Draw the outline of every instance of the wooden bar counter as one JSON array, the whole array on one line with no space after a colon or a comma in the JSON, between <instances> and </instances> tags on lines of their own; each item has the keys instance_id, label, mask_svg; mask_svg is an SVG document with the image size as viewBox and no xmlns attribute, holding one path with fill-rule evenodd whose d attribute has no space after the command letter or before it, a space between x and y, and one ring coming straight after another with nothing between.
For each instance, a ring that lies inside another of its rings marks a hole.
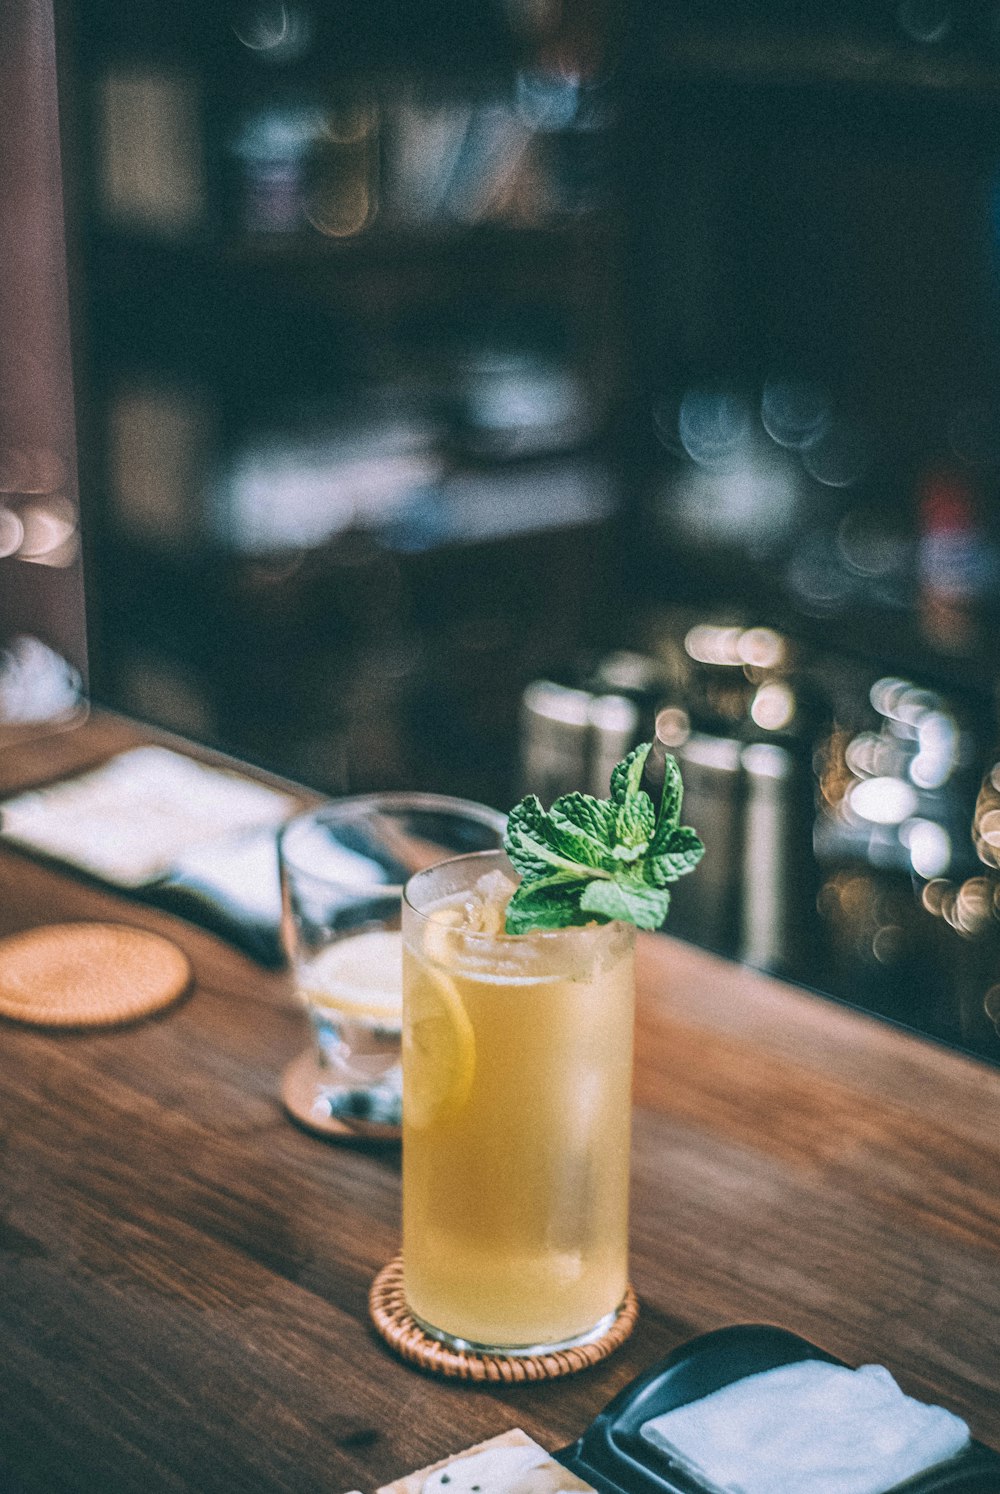
<instances>
[{"instance_id":1,"label":"wooden bar counter","mask_svg":"<svg viewBox=\"0 0 1000 1494\"><path fill-rule=\"evenodd\" d=\"M369 1328L366 1293L377 1270L399 1250L399 1160L395 1151L340 1147L299 1131L284 1115L277 1093L281 1067L305 1045L306 1023L283 975L267 972L199 928L8 849L0 850L0 933L68 919L110 919L164 932L187 952L197 977L191 995L158 1017L113 1032L56 1034L0 1022L0 1490L28 1494L200 1491L315 1494L367 1489L516 1424L552 1450L570 1443L618 1389L689 1336L729 1323L768 1322L791 1328L851 1363L883 1362L910 1393L960 1412L981 1441L1000 1446L1000 1071L662 936L640 939L631 1271L642 1309L633 1339L601 1367L563 1381L514 1389L472 1388L432 1379L399 1363ZM73 732L0 754L0 795L95 763L152 735L109 716Z\"/></svg>"}]
</instances>

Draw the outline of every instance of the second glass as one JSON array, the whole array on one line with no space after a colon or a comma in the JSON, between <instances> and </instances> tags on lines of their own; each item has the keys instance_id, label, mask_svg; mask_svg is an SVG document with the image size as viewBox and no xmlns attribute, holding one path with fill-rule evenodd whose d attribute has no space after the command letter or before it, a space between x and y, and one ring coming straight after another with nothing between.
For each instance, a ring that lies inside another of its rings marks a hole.
<instances>
[{"instance_id":1,"label":"second glass","mask_svg":"<svg viewBox=\"0 0 1000 1494\"><path fill-rule=\"evenodd\" d=\"M326 1134L377 1129L384 1133L398 1132L400 1099L399 1071L401 1011L401 896L403 884L413 872L457 853L501 844L506 816L478 803L429 793L385 792L345 798L297 816L284 827L279 842L284 940L298 992L311 1020L315 1044L287 1068L282 1087L287 1106L297 1119Z\"/></svg>"},{"instance_id":2,"label":"second glass","mask_svg":"<svg viewBox=\"0 0 1000 1494\"><path fill-rule=\"evenodd\" d=\"M425 1331L454 1347L526 1355L599 1338L608 1330L626 1294L634 977L634 927L619 922L509 936L499 931L503 914L493 901L516 876L502 851L459 857L418 873L406 885L403 909L403 1265L406 1305Z\"/></svg>"}]
</instances>

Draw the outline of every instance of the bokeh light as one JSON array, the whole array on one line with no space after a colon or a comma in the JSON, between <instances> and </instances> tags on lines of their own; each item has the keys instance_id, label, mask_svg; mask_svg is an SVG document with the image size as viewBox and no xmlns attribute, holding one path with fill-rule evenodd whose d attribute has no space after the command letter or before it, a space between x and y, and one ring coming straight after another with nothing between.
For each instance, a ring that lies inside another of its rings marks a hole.
<instances>
[{"instance_id":1,"label":"bokeh light","mask_svg":"<svg viewBox=\"0 0 1000 1494\"><path fill-rule=\"evenodd\" d=\"M785 640L775 630L765 627L755 627L744 630L737 643L737 652L741 660L747 665L757 669L774 669L784 664L787 651Z\"/></svg>"},{"instance_id":2,"label":"bokeh light","mask_svg":"<svg viewBox=\"0 0 1000 1494\"><path fill-rule=\"evenodd\" d=\"M853 812L865 820L878 825L890 825L899 824L913 815L917 807L917 795L913 787L901 779L893 777L875 777L858 782L850 792L850 806Z\"/></svg>"},{"instance_id":3,"label":"bokeh light","mask_svg":"<svg viewBox=\"0 0 1000 1494\"><path fill-rule=\"evenodd\" d=\"M986 865L993 868L1000 868L1000 788L997 784L999 765L994 767L983 783L978 794L973 819L972 836L978 857Z\"/></svg>"},{"instance_id":4,"label":"bokeh light","mask_svg":"<svg viewBox=\"0 0 1000 1494\"><path fill-rule=\"evenodd\" d=\"M900 829L900 839L909 851L913 871L920 877L929 881L942 877L950 865L952 849L950 834L940 823L925 819L915 819L905 823Z\"/></svg>"},{"instance_id":5,"label":"bokeh light","mask_svg":"<svg viewBox=\"0 0 1000 1494\"><path fill-rule=\"evenodd\" d=\"M24 537L24 526L18 515L12 510L5 506L0 506L0 559L15 555L20 548Z\"/></svg>"},{"instance_id":6,"label":"bokeh light","mask_svg":"<svg viewBox=\"0 0 1000 1494\"><path fill-rule=\"evenodd\" d=\"M689 656L697 662L726 666L737 666L742 663L739 648L742 632L741 628L702 624L690 628L685 637L684 646Z\"/></svg>"},{"instance_id":7,"label":"bokeh light","mask_svg":"<svg viewBox=\"0 0 1000 1494\"><path fill-rule=\"evenodd\" d=\"M900 0L896 13L898 22L902 30L914 40L926 44L935 44L944 40L952 30L953 20L953 6L946 0Z\"/></svg>"},{"instance_id":8,"label":"bokeh light","mask_svg":"<svg viewBox=\"0 0 1000 1494\"><path fill-rule=\"evenodd\" d=\"M921 894L921 900L925 909L935 917L943 916L945 900L951 890L951 884L939 875L928 881Z\"/></svg>"},{"instance_id":9,"label":"bokeh light","mask_svg":"<svg viewBox=\"0 0 1000 1494\"><path fill-rule=\"evenodd\" d=\"M986 1016L993 1024L1000 1036L1000 984L989 987L983 998L983 1009Z\"/></svg>"},{"instance_id":10,"label":"bokeh light","mask_svg":"<svg viewBox=\"0 0 1000 1494\"><path fill-rule=\"evenodd\" d=\"M686 710L676 707L666 707L657 713L655 724L656 735L667 747L678 747L683 745L691 735L691 727L690 718Z\"/></svg>"},{"instance_id":11,"label":"bokeh light","mask_svg":"<svg viewBox=\"0 0 1000 1494\"><path fill-rule=\"evenodd\" d=\"M299 5L284 3L279 0L257 0L243 6L231 25L233 33L242 45L268 62L275 63L289 62L302 55L311 41L312 23L309 14Z\"/></svg>"},{"instance_id":12,"label":"bokeh light","mask_svg":"<svg viewBox=\"0 0 1000 1494\"><path fill-rule=\"evenodd\" d=\"M519 118L533 130L550 131L565 129L572 125L577 113L580 93L580 80L578 75L569 72L521 69L518 73L515 82L515 106Z\"/></svg>"},{"instance_id":13,"label":"bokeh light","mask_svg":"<svg viewBox=\"0 0 1000 1494\"><path fill-rule=\"evenodd\" d=\"M957 890L952 922L959 931L970 936L980 935L990 924L993 916L993 903L991 886L986 877L969 877Z\"/></svg>"},{"instance_id":14,"label":"bokeh light","mask_svg":"<svg viewBox=\"0 0 1000 1494\"><path fill-rule=\"evenodd\" d=\"M847 568L856 576L871 580L888 579L907 584L914 548L912 539L887 528L865 508L856 507L844 514L837 527L836 542L839 554Z\"/></svg>"},{"instance_id":15,"label":"bokeh light","mask_svg":"<svg viewBox=\"0 0 1000 1494\"><path fill-rule=\"evenodd\" d=\"M904 929L899 924L886 924L877 928L872 939L872 952L875 958L880 964L889 965L896 963L906 952L906 937Z\"/></svg>"},{"instance_id":16,"label":"bokeh light","mask_svg":"<svg viewBox=\"0 0 1000 1494\"><path fill-rule=\"evenodd\" d=\"M780 681L770 681L760 686L751 702L750 713L755 724L765 730L779 731L788 727L794 718L796 711L796 700L792 689L786 684Z\"/></svg>"},{"instance_id":17,"label":"bokeh light","mask_svg":"<svg viewBox=\"0 0 1000 1494\"><path fill-rule=\"evenodd\" d=\"M798 450L804 450L816 444L828 428L832 415L829 399L822 390L808 382L772 380L765 384L761 401L761 421L765 430L779 445Z\"/></svg>"},{"instance_id":18,"label":"bokeh light","mask_svg":"<svg viewBox=\"0 0 1000 1494\"><path fill-rule=\"evenodd\" d=\"M316 191L311 195L305 214L308 221L318 232L329 238L350 238L364 231L374 219L376 204L369 187L369 182L361 175L347 182L332 184Z\"/></svg>"},{"instance_id":19,"label":"bokeh light","mask_svg":"<svg viewBox=\"0 0 1000 1494\"><path fill-rule=\"evenodd\" d=\"M677 425L680 442L690 458L698 465L712 472L725 473L734 471L746 453L752 430L752 418L750 408L744 399L734 392L691 389L682 397Z\"/></svg>"},{"instance_id":20,"label":"bokeh light","mask_svg":"<svg viewBox=\"0 0 1000 1494\"><path fill-rule=\"evenodd\" d=\"M816 528L802 538L791 557L785 573L787 584L803 610L810 615L822 617L839 611L846 606L853 592L854 581L839 562L835 538Z\"/></svg>"},{"instance_id":21,"label":"bokeh light","mask_svg":"<svg viewBox=\"0 0 1000 1494\"><path fill-rule=\"evenodd\" d=\"M71 564L76 557L78 549L78 529L76 509L66 500L53 498L44 503L27 505L20 510L19 516L23 531L17 557L28 562L61 568Z\"/></svg>"},{"instance_id":22,"label":"bokeh light","mask_svg":"<svg viewBox=\"0 0 1000 1494\"><path fill-rule=\"evenodd\" d=\"M826 486L845 489L855 484L865 475L871 460L870 445L865 435L857 428L845 422L835 422L815 442L802 451L802 460L805 470L817 481Z\"/></svg>"},{"instance_id":23,"label":"bokeh light","mask_svg":"<svg viewBox=\"0 0 1000 1494\"><path fill-rule=\"evenodd\" d=\"M949 422L948 437L953 452L963 461L974 467L991 468L1000 465L1000 411L995 404L981 398L964 402L956 408Z\"/></svg>"}]
</instances>

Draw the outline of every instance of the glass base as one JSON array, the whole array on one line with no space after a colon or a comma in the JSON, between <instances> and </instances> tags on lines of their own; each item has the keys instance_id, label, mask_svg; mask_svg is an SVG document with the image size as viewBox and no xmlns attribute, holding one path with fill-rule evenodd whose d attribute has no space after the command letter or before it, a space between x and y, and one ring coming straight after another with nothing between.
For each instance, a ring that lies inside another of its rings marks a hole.
<instances>
[{"instance_id":1,"label":"glass base","mask_svg":"<svg viewBox=\"0 0 1000 1494\"><path fill-rule=\"evenodd\" d=\"M305 1129L334 1140L400 1141L401 1135L401 1098L398 1084L391 1073L384 1076L382 1082L374 1085L355 1078L349 1081L319 1061L314 1048L302 1053L284 1069L281 1084L281 1094L286 1110Z\"/></svg>"},{"instance_id":2,"label":"glass base","mask_svg":"<svg viewBox=\"0 0 1000 1494\"><path fill-rule=\"evenodd\" d=\"M540 1356L582 1346L603 1338L614 1324L624 1304L624 1300L615 1309L603 1317L591 1328L578 1335L556 1342L525 1345L491 1345L461 1338L431 1325L414 1312L407 1302L407 1310L415 1323L427 1336L456 1351L480 1355L514 1358L524 1358Z\"/></svg>"}]
</instances>

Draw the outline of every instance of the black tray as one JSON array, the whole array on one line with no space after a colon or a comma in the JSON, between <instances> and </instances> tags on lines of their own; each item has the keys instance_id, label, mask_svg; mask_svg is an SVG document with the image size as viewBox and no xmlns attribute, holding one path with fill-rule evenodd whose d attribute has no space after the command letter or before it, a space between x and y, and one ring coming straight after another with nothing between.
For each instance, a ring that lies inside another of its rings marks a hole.
<instances>
[{"instance_id":1,"label":"black tray","mask_svg":"<svg viewBox=\"0 0 1000 1494\"><path fill-rule=\"evenodd\" d=\"M689 1341L630 1384L597 1416L577 1442L553 1455L557 1461L593 1485L598 1494L704 1494L704 1486L671 1464L670 1459L640 1436L640 1428L648 1419L702 1397L747 1376L808 1358L840 1365L844 1363L803 1338L769 1325L740 1325L717 1330ZM1000 1494L1000 1455L974 1440L964 1452L933 1469L894 1487L892 1494L984 1494Z\"/></svg>"}]
</instances>

